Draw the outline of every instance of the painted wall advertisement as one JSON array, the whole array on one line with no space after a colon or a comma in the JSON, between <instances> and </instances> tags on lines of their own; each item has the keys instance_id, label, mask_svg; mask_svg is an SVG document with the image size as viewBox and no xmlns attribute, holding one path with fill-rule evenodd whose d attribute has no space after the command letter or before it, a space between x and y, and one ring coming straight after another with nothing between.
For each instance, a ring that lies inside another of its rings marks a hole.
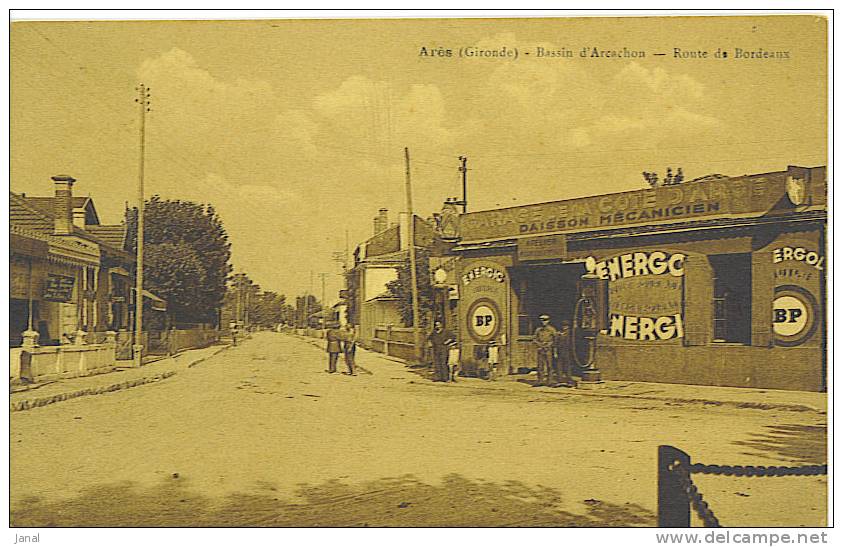
<instances>
[{"instance_id":1,"label":"painted wall advertisement","mask_svg":"<svg viewBox=\"0 0 843 547\"><path fill-rule=\"evenodd\" d=\"M801 345L812 338L816 332L820 321L819 292L820 282L825 260L814 244L809 242L793 241L774 247L772 251L772 260L774 264L775 288L773 307L773 331L777 346L792 347Z\"/></svg>"},{"instance_id":2,"label":"painted wall advertisement","mask_svg":"<svg viewBox=\"0 0 843 547\"><path fill-rule=\"evenodd\" d=\"M462 271L460 282L461 303L467 328L466 330L474 341L480 343L486 343L497 338L502 332L508 286L507 272L505 267L494 262L488 261L474 261L466 264Z\"/></svg>"},{"instance_id":3,"label":"painted wall advertisement","mask_svg":"<svg viewBox=\"0 0 843 547\"><path fill-rule=\"evenodd\" d=\"M685 254L662 251L644 251L622 254L601 261L591 256L586 261L586 270L608 281L608 309L609 316L608 335L635 341L665 341L684 337L684 327L682 311L682 300Z\"/></svg>"}]
</instances>

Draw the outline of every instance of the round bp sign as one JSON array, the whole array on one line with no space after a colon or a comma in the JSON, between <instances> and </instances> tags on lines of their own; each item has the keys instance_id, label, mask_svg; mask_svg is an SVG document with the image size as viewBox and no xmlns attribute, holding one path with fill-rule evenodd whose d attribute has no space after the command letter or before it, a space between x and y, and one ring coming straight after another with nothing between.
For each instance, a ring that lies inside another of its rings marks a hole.
<instances>
[{"instance_id":1,"label":"round bp sign","mask_svg":"<svg viewBox=\"0 0 843 547\"><path fill-rule=\"evenodd\" d=\"M817 305L816 300L811 293L801 287L793 285L784 285L776 288L773 306L773 329L777 345L788 347L797 346L803 343L813 335L817 326Z\"/></svg>"},{"instance_id":2,"label":"round bp sign","mask_svg":"<svg viewBox=\"0 0 843 547\"><path fill-rule=\"evenodd\" d=\"M470 333L474 339L480 342L487 342L493 339L496 335L499 327L500 319L500 314L495 303L488 299L482 299L477 301L470 307L467 318L468 325Z\"/></svg>"}]
</instances>

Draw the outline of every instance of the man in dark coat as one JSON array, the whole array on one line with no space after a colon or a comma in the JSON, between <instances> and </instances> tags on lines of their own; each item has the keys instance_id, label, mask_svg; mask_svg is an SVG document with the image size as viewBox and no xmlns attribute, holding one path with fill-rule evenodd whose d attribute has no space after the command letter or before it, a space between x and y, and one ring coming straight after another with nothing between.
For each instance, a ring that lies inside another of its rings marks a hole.
<instances>
[{"instance_id":1,"label":"man in dark coat","mask_svg":"<svg viewBox=\"0 0 843 547\"><path fill-rule=\"evenodd\" d=\"M349 375L356 375L355 368L355 356L357 343L354 328L351 324L346 324L342 332L342 348Z\"/></svg>"},{"instance_id":2,"label":"man in dark coat","mask_svg":"<svg viewBox=\"0 0 843 547\"><path fill-rule=\"evenodd\" d=\"M449 332L444 329L441 321L435 321L433 329L427 338L427 342L431 347L431 351L434 368L434 381L447 382L450 378L450 373L448 365L448 353L450 348L455 342L454 336Z\"/></svg>"},{"instance_id":3,"label":"man in dark coat","mask_svg":"<svg viewBox=\"0 0 843 547\"><path fill-rule=\"evenodd\" d=\"M329 356L328 368L327 373L337 373L337 362L339 355L342 350L341 345L342 334L336 325L332 325L329 329L326 334L327 345L326 350Z\"/></svg>"},{"instance_id":4,"label":"man in dark coat","mask_svg":"<svg viewBox=\"0 0 843 547\"><path fill-rule=\"evenodd\" d=\"M557 331L550 323L550 317L542 314L539 318L541 322L541 326L536 329L534 336L534 343L536 347L537 355L537 379L533 387L549 385L553 385L554 381L553 375L553 363L554 351L556 343Z\"/></svg>"}]
</instances>

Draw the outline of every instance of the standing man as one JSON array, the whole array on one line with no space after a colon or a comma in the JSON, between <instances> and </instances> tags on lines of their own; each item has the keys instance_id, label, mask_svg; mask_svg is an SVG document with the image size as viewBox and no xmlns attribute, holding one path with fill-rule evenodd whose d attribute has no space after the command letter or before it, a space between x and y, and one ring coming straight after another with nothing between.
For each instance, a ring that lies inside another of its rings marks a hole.
<instances>
[{"instance_id":1,"label":"standing man","mask_svg":"<svg viewBox=\"0 0 843 547\"><path fill-rule=\"evenodd\" d=\"M455 341L452 334L444 330L442 322L438 320L434 322L433 331L427 336L427 342L431 347L431 351L434 369L434 381L447 382L450 378L450 372L448 364L448 356L450 347Z\"/></svg>"},{"instance_id":2,"label":"standing man","mask_svg":"<svg viewBox=\"0 0 843 547\"><path fill-rule=\"evenodd\" d=\"M332 324L326 334L327 345L326 350L329 356L328 368L327 373L337 373L337 362L339 354L342 350L341 343L342 334L335 324Z\"/></svg>"},{"instance_id":3,"label":"standing man","mask_svg":"<svg viewBox=\"0 0 843 547\"><path fill-rule=\"evenodd\" d=\"M347 323L344 328L342 334L342 348L346 365L348 369L348 374L353 376L356 375L355 370L355 357L357 341L353 325Z\"/></svg>"},{"instance_id":4,"label":"standing man","mask_svg":"<svg viewBox=\"0 0 843 547\"><path fill-rule=\"evenodd\" d=\"M561 384L570 387L574 387L574 382L572 372L572 348L571 325L569 321L562 320L556 339L556 350L557 360L555 369L557 385Z\"/></svg>"},{"instance_id":5,"label":"standing man","mask_svg":"<svg viewBox=\"0 0 843 547\"><path fill-rule=\"evenodd\" d=\"M553 384L552 374L553 360L553 356L556 343L557 331L550 323L550 317L544 314L539 317L541 324L536 330L534 336L534 342L536 346L537 354L537 380L533 387L545 386Z\"/></svg>"}]
</instances>

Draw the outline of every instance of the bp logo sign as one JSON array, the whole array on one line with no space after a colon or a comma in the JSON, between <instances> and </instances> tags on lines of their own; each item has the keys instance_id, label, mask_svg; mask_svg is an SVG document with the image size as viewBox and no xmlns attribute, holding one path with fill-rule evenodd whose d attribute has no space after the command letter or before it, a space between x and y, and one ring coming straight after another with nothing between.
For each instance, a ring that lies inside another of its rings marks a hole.
<instances>
[{"instance_id":1,"label":"bp logo sign","mask_svg":"<svg viewBox=\"0 0 843 547\"><path fill-rule=\"evenodd\" d=\"M487 342L491 340L496 336L500 322L500 314L495 303L488 299L481 299L476 302L470 307L467 318L470 333L474 339L480 342Z\"/></svg>"},{"instance_id":2,"label":"bp logo sign","mask_svg":"<svg viewBox=\"0 0 843 547\"><path fill-rule=\"evenodd\" d=\"M813 335L817 326L817 305L816 300L811 293L800 287L793 285L784 285L776 288L773 306L773 329L777 345L788 347L797 346L803 343Z\"/></svg>"}]
</instances>

